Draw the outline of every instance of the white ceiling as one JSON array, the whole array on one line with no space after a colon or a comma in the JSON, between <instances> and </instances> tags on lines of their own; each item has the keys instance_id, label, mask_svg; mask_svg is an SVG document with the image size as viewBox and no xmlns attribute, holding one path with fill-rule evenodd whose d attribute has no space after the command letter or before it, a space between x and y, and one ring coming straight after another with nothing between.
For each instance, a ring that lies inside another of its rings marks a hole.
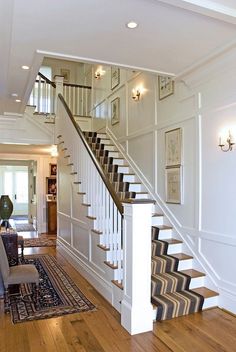
<instances>
[{"instance_id":1,"label":"white ceiling","mask_svg":"<svg viewBox=\"0 0 236 352\"><path fill-rule=\"evenodd\" d=\"M223 48L236 40L236 0L100 0L0 0L0 115L9 112L22 113L27 102L30 91L40 65L44 56L49 56L72 60L114 64L126 67L134 67L155 72L160 72L178 75L184 72L201 60L217 53ZM124 25L131 19L140 23L136 30L128 30ZM16 92L23 103L18 105L10 95ZM21 69L21 65L28 65L32 68L28 72Z\"/></svg>"}]
</instances>

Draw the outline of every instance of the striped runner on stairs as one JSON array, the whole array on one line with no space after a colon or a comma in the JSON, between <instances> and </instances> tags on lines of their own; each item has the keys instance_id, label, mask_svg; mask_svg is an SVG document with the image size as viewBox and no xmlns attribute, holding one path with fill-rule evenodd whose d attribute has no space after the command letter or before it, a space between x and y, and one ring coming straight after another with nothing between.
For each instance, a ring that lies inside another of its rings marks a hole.
<instances>
[{"instance_id":1,"label":"striped runner on stairs","mask_svg":"<svg viewBox=\"0 0 236 352\"><path fill-rule=\"evenodd\" d=\"M171 255L167 255L168 243L163 240L159 240L158 237L159 232L158 227L152 227L152 286L151 290L152 294L152 303L157 306L157 315L156 320L165 320L200 311L202 308L204 302L204 298L200 295L194 292L189 289L190 280L191 280L189 276L177 271L179 260Z\"/></svg>"},{"instance_id":2,"label":"striped runner on stairs","mask_svg":"<svg viewBox=\"0 0 236 352\"><path fill-rule=\"evenodd\" d=\"M120 199L121 200L129 198L135 198L136 194L135 192L130 192L129 189L130 185L129 182L123 182L123 174L118 172L118 165L113 164L113 157L109 157L109 151L104 149L104 145L101 141L101 137L97 137L97 132L84 132L85 137L91 148L94 154L107 174L109 180L113 186L115 191Z\"/></svg>"}]
</instances>

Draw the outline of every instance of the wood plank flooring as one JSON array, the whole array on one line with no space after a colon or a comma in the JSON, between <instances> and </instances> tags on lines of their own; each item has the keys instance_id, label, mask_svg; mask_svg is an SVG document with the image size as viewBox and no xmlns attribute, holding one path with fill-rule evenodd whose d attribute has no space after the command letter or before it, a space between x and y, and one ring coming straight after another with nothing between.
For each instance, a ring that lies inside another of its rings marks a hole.
<instances>
[{"instance_id":1,"label":"wood plank flooring","mask_svg":"<svg viewBox=\"0 0 236 352\"><path fill-rule=\"evenodd\" d=\"M120 325L120 317L117 311L111 307L109 303L59 254L57 254L55 248L25 248L26 254L35 253L48 253L56 256L60 263L84 293L97 307L97 311L73 314L51 319L22 323L14 325L11 323L10 316L4 314L2 299L0 306L0 352L114 352L236 352L236 318L217 308L175 319L163 322L154 323L153 332L145 333L134 336L130 336Z\"/></svg>"}]
</instances>

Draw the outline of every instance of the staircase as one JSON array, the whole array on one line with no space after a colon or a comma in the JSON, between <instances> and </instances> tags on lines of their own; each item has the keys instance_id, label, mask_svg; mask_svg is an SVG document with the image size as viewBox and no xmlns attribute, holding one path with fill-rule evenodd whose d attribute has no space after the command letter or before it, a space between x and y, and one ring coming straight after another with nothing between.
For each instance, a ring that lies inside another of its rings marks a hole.
<instances>
[{"instance_id":1,"label":"staircase","mask_svg":"<svg viewBox=\"0 0 236 352\"><path fill-rule=\"evenodd\" d=\"M166 220L163 214L154 212L152 219L152 279L151 277L152 286L151 290L152 294L151 300L154 308L155 316L155 320L165 320L200 311L217 305L217 293L204 287L205 274L193 269L194 261L192 256L181 251L185 244L178 238L173 237L173 228L164 224ZM121 201L128 198L135 199L146 199L150 197L145 188L134 173L123 157L105 133L84 132L84 135L99 163L105 171L109 180ZM97 246L102 250L110 250L102 244ZM122 289L122 285L113 280L118 287ZM99 229L94 230L99 234ZM111 269L116 269L110 265Z\"/></svg>"}]
</instances>

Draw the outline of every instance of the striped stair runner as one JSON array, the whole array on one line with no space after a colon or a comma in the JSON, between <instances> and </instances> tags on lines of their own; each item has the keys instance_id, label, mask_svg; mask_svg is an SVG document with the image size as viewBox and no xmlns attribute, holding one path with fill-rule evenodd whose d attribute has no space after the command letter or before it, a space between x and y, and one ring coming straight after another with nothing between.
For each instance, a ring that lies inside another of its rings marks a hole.
<instances>
[{"instance_id":1,"label":"striped stair runner","mask_svg":"<svg viewBox=\"0 0 236 352\"><path fill-rule=\"evenodd\" d=\"M84 135L92 150L98 160L103 168L106 172L108 178L113 185L116 192L121 201L122 200L128 198L135 198L136 194L135 192L129 192L129 182L123 182L123 173L118 173L118 165L113 164L113 158L108 156L110 151L104 149L104 145L101 141L101 137L97 137L97 132L84 132Z\"/></svg>"},{"instance_id":2,"label":"striped stair runner","mask_svg":"<svg viewBox=\"0 0 236 352\"><path fill-rule=\"evenodd\" d=\"M181 273L177 271L179 260L167 254L168 246L167 242L158 239L159 232L158 227L152 227L152 290L151 288L152 295L152 302L157 308L157 315L156 320L165 320L196 312L201 311L205 299L200 295L190 290L189 291L189 286L191 278L187 275Z\"/></svg>"}]
</instances>

